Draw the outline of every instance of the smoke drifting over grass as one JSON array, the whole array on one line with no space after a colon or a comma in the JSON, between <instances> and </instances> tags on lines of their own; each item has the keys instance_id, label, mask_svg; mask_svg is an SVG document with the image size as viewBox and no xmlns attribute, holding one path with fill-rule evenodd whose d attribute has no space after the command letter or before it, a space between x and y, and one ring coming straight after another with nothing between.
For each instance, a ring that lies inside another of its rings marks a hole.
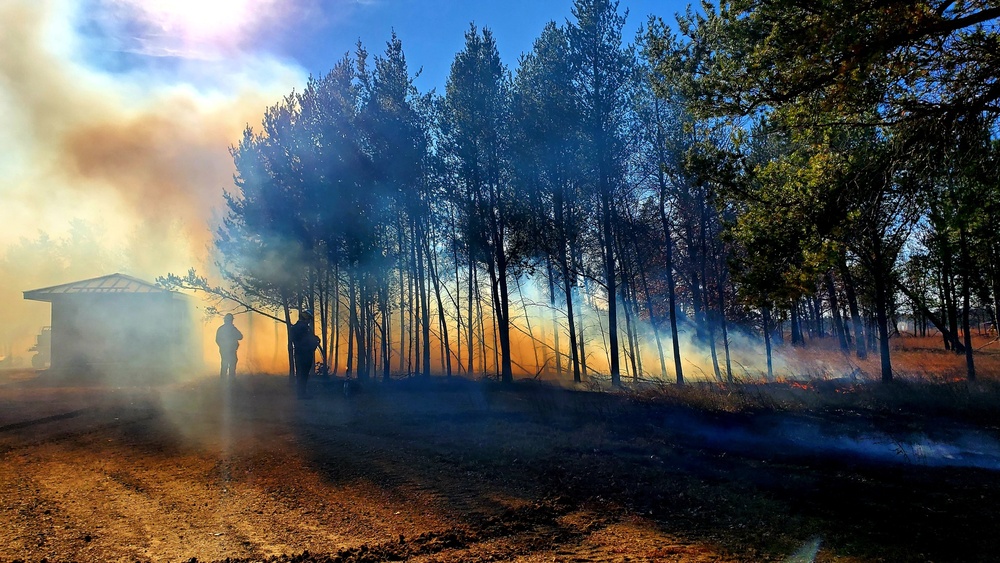
<instances>
[{"instance_id":1,"label":"smoke drifting over grass","mask_svg":"<svg viewBox=\"0 0 1000 563\"><path fill-rule=\"evenodd\" d=\"M930 425L922 432L883 431L872 429L860 432L848 425L837 425L827 421L820 423L816 419L783 415L757 417L740 425L715 425L701 421L686 421L693 435L697 436L709 447L746 452L780 452L784 455L820 455L878 463L908 464L936 467L965 467L1000 470L1000 444L995 437L976 429L942 422L936 426Z\"/></svg>"},{"instance_id":2,"label":"smoke drifting over grass","mask_svg":"<svg viewBox=\"0 0 1000 563\"><path fill-rule=\"evenodd\" d=\"M208 264L212 217L218 215L224 189L232 186L233 164L227 150L248 123L258 123L265 107L305 79L302 69L249 48L261 18L276 16L272 10L246 11L231 31L240 41L214 35L194 37L175 22L156 22L157 13L144 3L107 0L89 2L12 0L0 4L4 31L0 36L0 137L0 171L4 218L0 231L0 343L24 359L34 333L49 322L47 305L23 302L20 292L119 271L150 280L161 274ZM125 44L141 38L198 48L203 55L215 44L226 62L179 49L171 55L165 48L154 58Z\"/></svg>"},{"instance_id":3,"label":"smoke drifting over grass","mask_svg":"<svg viewBox=\"0 0 1000 563\"><path fill-rule=\"evenodd\" d=\"M512 319L520 327L512 332L512 343L515 353L515 360L525 372L532 374L541 369L542 373L551 374L556 371L554 325L560 330L560 349L563 372L572 375L564 297L557 291L555 324L546 289L537 280L523 279L520 285L520 293L513 293L511 308ZM579 299L574 304L578 318L577 332L582 327L586 342L588 372L599 374L609 374L607 311L598 303L585 303ZM716 380L708 341L699 339L694 324L683 320L679 324L679 342L685 379L689 381ZM767 372L763 342L731 325L728 334L733 376L739 378L759 378ZM638 355L634 363L641 371L640 378L663 378L656 333L644 312L631 318ZM633 346L627 335L628 326L624 313L619 312L619 338L623 377L631 377ZM675 379L671 335L666 325L657 331L664 358L666 379ZM722 379L726 378L725 358L722 337L720 331L716 336L717 353ZM785 373L789 366L784 356L776 350L773 357L775 373ZM528 324L532 327L531 335L545 351L537 354L538 363L533 355L532 340L527 331ZM546 363L546 351L552 356Z\"/></svg>"}]
</instances>

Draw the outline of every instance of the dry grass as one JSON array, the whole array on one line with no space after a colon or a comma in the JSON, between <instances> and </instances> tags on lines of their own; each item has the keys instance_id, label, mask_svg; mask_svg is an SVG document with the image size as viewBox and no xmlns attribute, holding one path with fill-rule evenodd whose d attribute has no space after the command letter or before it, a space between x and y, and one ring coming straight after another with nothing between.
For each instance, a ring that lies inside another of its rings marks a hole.
<instances>
[{"instance_id":1,"label":"dry grass","mask_svg":"<svg viewBox=\"0 0 1000 563\"><path fill-rule=\"evenodd\" d=\"M970 382L966 377L965 356L944 350L939 337L901 337L892 340L892 360L895 381L888 386L880 382L880 359L876 350L863 360L842 353L831 339L800 348L786 347L776 350L784 369L775 373L776 379L770 382L752 374L737 378L733 384L702 382L682 386L649 382L630 386L629 393L638 401L662 401L713 412L800 411L852 412L904 419L922 419L928 417L944 417L990 427L1000 427L1000 412L996 407L1000 402L1000 344L991 337L977 336L973 341L978 380Z\"/></svg>"},{"instance_id":2,"label":"dry grass","mask_svg":"<svg viewBox=\"0 0 1000 563\"><path fill-rule=\"evenodd\" d=\"M966 380L966 361L964 355L945 350L940 337L920 337L904 336L893 338L890 342L890 354L895 378L913 381L946 382ZM856 370L858 375L866 378L877 379L880 373L880 357L877 349L869 351L867 359L859 359L853 354L843 354L832 339L811 341L805 348L782 347L779 352L791 369L790 373L783 375L795 377L800 375L831 378L847 375ZM979 379L995 381L1000 380L1000 343L995 338L976 335L973 339L974 358Z\"/></svg>"}]
</instances>

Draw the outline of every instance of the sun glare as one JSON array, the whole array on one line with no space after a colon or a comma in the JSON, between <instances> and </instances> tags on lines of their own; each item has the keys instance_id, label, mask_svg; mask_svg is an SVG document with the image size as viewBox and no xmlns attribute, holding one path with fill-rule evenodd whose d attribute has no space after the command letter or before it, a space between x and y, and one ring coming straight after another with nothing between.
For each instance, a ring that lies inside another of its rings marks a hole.
<instances>
[{"instance_id":1,"label":"sun glare","mask_svg":"<svg viewBox=\"0 0 1000 563\"><path fill-rule=\"evenodd\" d=\"M255 44L259 25L276 13L275 9L288 0L108 0L113 3L125 7L130 17L141 26L134 37L141 46L140 51L146 54L157 56L164 55L188 58L213 58Z\"/></svg>"},{"instance_id":2,"label":"sun glare","mask_svg":"<svg viewBox=\"0 0 1000 563\"><path fill-rule=\"evenodd\" d=\"M239 31L249 24L253 14L251 8L252 0L156 0L139 3L146 12L151 23L158 24L166 33L177 34L195 41L225 38Z\"/></svg>"}]
</instances>

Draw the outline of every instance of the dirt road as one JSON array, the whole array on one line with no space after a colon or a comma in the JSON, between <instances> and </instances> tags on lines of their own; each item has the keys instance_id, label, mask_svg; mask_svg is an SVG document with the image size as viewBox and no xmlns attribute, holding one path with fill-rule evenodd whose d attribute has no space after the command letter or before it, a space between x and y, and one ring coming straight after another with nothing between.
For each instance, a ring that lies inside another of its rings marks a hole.
<instances>
[{"instance_id":1,"label":"dirt road","mask_svg":"<svg viewBox=\"0 0 1000 563\"><path fill-rule=\"evenodd\" d=\"M993 513L1000 481L992 470L870 465L776 452L741 452L708 445L679 426L699 415L632 404L627 398L597 393L571 393L533 385L507 389L479 383L380 386L345 398L340 384L317 384L313 401L294 401L283 378L256 376L225 387L212 380L157 388L50 387L40 380L16 381L0 386L0 559L38 561L167 561L266 560L271 557L309 561L738 561L783 560L852 561L891 560L949 559L946 544L931 534L949 534L977 554L997 546L981 516Z\"/></svg>"}]
</instances>

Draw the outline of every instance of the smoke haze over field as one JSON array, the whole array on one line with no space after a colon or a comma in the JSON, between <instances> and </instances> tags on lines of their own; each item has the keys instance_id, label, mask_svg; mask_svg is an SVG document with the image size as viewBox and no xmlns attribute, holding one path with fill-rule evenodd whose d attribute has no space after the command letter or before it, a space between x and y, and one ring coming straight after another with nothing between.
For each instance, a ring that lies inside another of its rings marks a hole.
<instances>
[{"instance_id":1,"label":"smoke haze over field","mask_svg":"<svg viewBox=\"0 0 1000 563\"><path fill-rule=\"evenodd\" d=\"M304 80L304 72L295 65L243 48L252 41L233 39L238 34L252 33L261 18L275 16L270 10L245 10L239 23L223 30L233 36L194 34L182 27L180 11L157 28L152 18L171 16L157 13L156 3L111 0L92 2L13 0L0 4L0 123L0 170L3 217L0 234L0 357L10 352L24 358L33 334L48 322L48 305L23 301L21 291L122 271L145 279L207 263L211 219L219 213L223 190L232 186L233 164L227 150L248 123L258 124L264 108ZM147 52L119 50L129 42L144 41ZM168 49L176 50L169 66L155 56L169 55ZM225 62L212 54L226 54Z\"/></svg>"}]
</instances>

